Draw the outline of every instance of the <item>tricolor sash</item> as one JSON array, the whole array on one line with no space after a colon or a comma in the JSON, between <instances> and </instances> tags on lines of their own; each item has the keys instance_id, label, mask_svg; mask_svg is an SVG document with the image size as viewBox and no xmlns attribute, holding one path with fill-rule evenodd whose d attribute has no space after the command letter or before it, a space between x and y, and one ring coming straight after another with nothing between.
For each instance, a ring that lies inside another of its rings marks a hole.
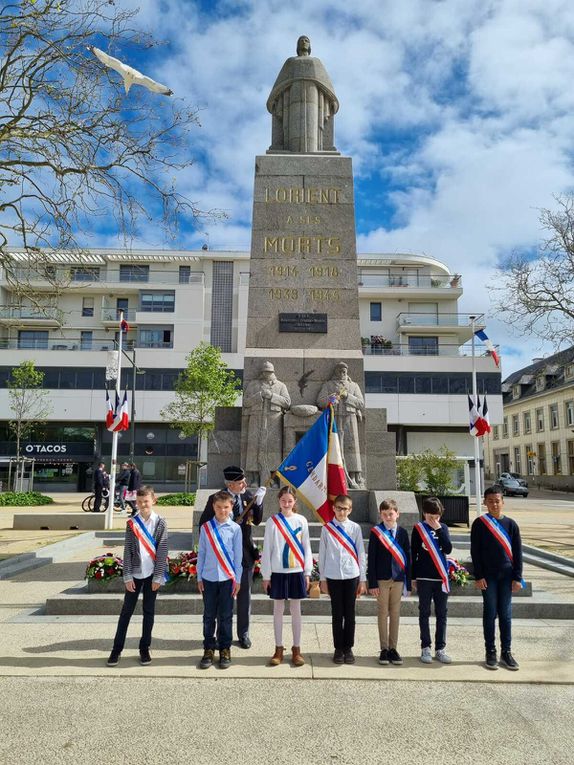
<instances>
[{"instance_id":1,"label":"tricolor sash","mask_svg":"<svg viewBox=\"0 0 574 765\"><path fill-rule=\"evenodd\" d=\"M485 513L479 516L487 528L502 547L511 564L513 565L514 559L510 537L500 522L489 513ZM522 587L527 586L522 578L521 583Z\"/></svg>"},{"instance_id":2,"label":"tricolor sash","mask_svg":"<svg viewBox=\"0 0 574 765\"><path fill-rule=\"evenodd\" d=\"M414 526L421 538L435 566L442 581L442 591L446 593L450 592L449 576L448 571L448 565L445 556L441 550L437 539L430 533L429 528L424 522L419 522Z\"/></svg>"},{"instance_id":3,"label":"tricolor sash","mask_svg":"<svg viewBox=\"0 0 574 765\"><path fill-rule=\"evenodd\" d=\"M373 527L371 530L375 535L383 546L392 556L402 571L406 574L406 569L407 561L406 556L402 548L398 543L385 528L383 524Z\"/></svg>"},{"instance_id":4,"label":"tricolor sash","mask_svg":"<svg viewBox=\"0 0 574 765\"><path fill-rule=\"evenodd\" d=\"M272 516L273 521L289 547L295 558L303 570L305 569L305 554L304 547L287 521L284 515L280 512Z\"/></svg>"},{"instance_id":5,"label":"tricolor sash","mask_svg":"<svg viewBox=\"0 0 574 765\"><path fill-rule=\"evenodd\" d=\"M158 543L154 536L149 532L139 514L137 514L127 522L136 538L150 556L155 563L156 560L156 550ZM168 575L166 570L164 573L164 577L167 582Z\"/></svg>"},{"instance_id":6,"label":"tricolor sash","mask_svg":"<svg viewBox=\"0 0 574 765\"><path fill-rule=\"evenodd\" d=\"M337 525L332 520L325 524L325 528L340 545L349 553L359 567L359 561L357 548L353 540L345 531L342 527Z\"/></svg>"},{"instance_id":7,"label":"tricolor sash","mask_svg":"<svg viewBox=\"0 0 574 765\"><path fill-rule=\"evenodd\" d=\"M233 562L229 553L221 537L215 518L203 524L206 535L215 555L219 566L227 579L236 580Z\"/></svg>"}]
</instances>

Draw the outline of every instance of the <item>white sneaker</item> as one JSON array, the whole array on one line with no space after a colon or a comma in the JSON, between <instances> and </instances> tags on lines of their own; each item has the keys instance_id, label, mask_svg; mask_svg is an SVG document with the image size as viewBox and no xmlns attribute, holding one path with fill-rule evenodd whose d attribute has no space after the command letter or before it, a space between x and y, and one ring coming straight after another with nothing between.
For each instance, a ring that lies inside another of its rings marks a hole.
<instances>
[{"instance_id":1,"label":"white sneaker","mask_svg":"<svg viewBox=\"0 0 574 765\"><path fill-rule=\"evenodd\" d=\"M422 662L428 664L432 663L432 658L431 649L430 647L427 647L423 648L421 653L420 660Z\"/></svg>"},{"instance_id":2,"label":"white sneaker","mask_svg":"<svg viewBox=\"0 0 574 765\"><path fill-rule=\"evenodd\" d=\"M452 663L452 658L447 654L445 648L436 650L435 654L435 658L441 663L448 664Z\"/></svg>"}]
</instances>

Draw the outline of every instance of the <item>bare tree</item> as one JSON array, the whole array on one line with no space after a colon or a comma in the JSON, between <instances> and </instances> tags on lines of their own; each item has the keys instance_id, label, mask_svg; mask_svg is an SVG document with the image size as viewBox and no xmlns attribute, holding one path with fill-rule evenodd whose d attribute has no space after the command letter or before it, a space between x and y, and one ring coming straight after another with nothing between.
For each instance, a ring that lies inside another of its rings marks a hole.
<instances>
[{"instance_id":1,"label":"bare tree","mask_svg":"<svg viewBox=\"0 0 574 765\"><path fill-rule=\"evenodd\" d=\"M36 369L33 361L24 361L19 366L12 369L11 376L8 381L9 395L9 405L13 418L8 424L14 434L16 441L16 457L20 457L21 441L29 435L37 424L45 420L52 411L48 391L41 389L45 373Z\"/></svg>"},{"instance_id":2,"label":"bare tree","mask_svg":"<svg viewBox=\"0 0 574 765\"><path fill-rule=\"evenodd\" d=\"M499 295L494 306L503 319L523 333L532 334L551 342L556 348L565 343L571 344L574 340L574 196L556 197L558 208L555 212L544 208L540 214L541 225L548 234L535 258L514 254L498 270L497 281L493 288Z\"/></svg>"},{"instance_id":3,"label":"bare tree","mask_svg":"<svg viewBox=\"0 0 574 765\"><path fill-rule=\"evenodd\" d=\"M114 220L127 241L137 232L140 221L152 221L173 235L181 218L202 215L196 204L178 192L175 179L178 172L192 164L189 137L190 129L198 124L196 111L182 106L182 100L152 93L141 87L134 87L126 94L121 76L98 61L87 46L97 45L120 57L124 50L131 60L143 51L153 70L155 40L133 28L136 11L116 8L113 0L22 0L0 8L0 220L0 261L12 282L29 294L25 276L10 258L7 247L39 252L32 273L56 284L51 271L42 272L40 248L77 249L86 244L85 239L100 223Z\"/></svg>"}]
</instances>

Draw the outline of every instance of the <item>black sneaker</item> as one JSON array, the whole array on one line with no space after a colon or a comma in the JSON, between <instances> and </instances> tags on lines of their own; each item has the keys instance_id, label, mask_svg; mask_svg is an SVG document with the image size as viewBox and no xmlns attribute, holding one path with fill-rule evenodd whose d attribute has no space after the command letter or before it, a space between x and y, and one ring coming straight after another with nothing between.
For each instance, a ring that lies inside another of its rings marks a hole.
<instances>
[{"instance_id":1,"label":"black sneaker","mask_svg":"<svg viewBox=\"0 0 574 765\"><path fill-rule=\"evenodd\" d=\"M388 665L389 663L389 653L387 649L382 649L379 656L378 663L382 665Z\"/></svg>"},{"instance_id":2,"label":"black sneaker","mask_svg":"<svg viewBox=\"0 0 574 765\"><path fill-rule=\"evenodd\" d=\"M400 656L396 649L389 649L388 653L388 657L391 664L396 665L403 665L403 660L401 656Z\"/></svg>"},{"instance_id":3,"label":"black sneaker","mask_svg":"<svg viewBox=\"0 0 574 765\"><path fill-rule=\"evenodd\" d=\"M247 650L251 648L252 644L252 642L249 636L244 636L238 639L238 645L243 649Z\"/></svg>"},{"instance_id":4,"label":"black sneaker","mask_svg":"<svg viewBox=\"0 0 574 765\"><path fill-rule=\"evenodd\" d=\"M146 665L150 664L152 660L148 649L140 649L139 653L140 657L139 661L141 665Z\"/></svg>"},{"instance_id":5,"label":"black sneaker","mask_svg":"<svg viewBox=\"0 0 574 765\"><path fill-rule=\"evenodd\" d=\"M199 664L199 669L206 669L212 666L213 663L214 651L213 649L205 649L204 654Z\"/></svg>"},{"instance_id":6,"label":"black sneaker","mask_svg":"<svg viewBox=\"0 0 574 765\"><path fill-rule=\"evenodd\" d=\"M355 662L355 658L352 649L347 649L344 653L344 663L347 664L354 664Z\"/></svg>"},{"instance_id":7,"label":"black sneaker","mask_svg":"<svg viewBox=\"0 0 574 765\"><path fill-rule=\"evenodd\" d=\"M496 650L486 651L486 658L485 663L487 668L493 670L497 670L499 665L498 664Z\"/></svg>"},{"instance_id":8,"label":"black sneaker","mask_svg":"<svg viewBox=\"0 0 574 765\"><path fill-rule=\"evenodd\" d=\"M219 665L220 669L227 669L231 664L231 659L230 648L220 650Z\"/></svg>"},{"instance_id":9,"label":"black sneaker","mask_svg":"<svg viewBox=\"0 0 574 765\"><path fill-rule=\"evenodd\" d=\"M513 671L517 671L519 669L519 665L512 655L510 651L502 651L500 659L501 663L508 669Z\"/></svg>"},{"instance_id":10,"label":"black sneaker","mask_svg":"<svg viewBox=\"0 0 574 765\"><path fill-rule=\"evenodd\" d=\"M344 662L344 651L341 649L335 649L333 657L333 662L337 664L343 664Z\"/></svg>"},{"instance_id":11,"label":"black sneaker","mask_svg":"<svg viewBox=\"0 0 574 765\"><path fill-rule=\"evenodd\" d=\"M107 666L116 666L118 665L121 654L122 653L118 652L112 650L112 651L107 661Z\"/></svg>"}]
</instances>

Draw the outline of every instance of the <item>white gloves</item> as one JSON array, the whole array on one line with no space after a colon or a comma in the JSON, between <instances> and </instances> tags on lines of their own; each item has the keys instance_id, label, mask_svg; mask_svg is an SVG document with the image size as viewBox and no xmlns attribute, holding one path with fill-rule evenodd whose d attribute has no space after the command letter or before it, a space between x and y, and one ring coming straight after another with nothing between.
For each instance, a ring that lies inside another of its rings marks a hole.
<instances>
[{"instance_id":1,"label":"white gloves","mask_svg":"<svg viewBox=\"0 0 574 765\"><path fill-rule=\"evenodd\" d=\"M254 494L255 504L260 505L261 505L266 494L267 489L264 487L259 487Z\"/></svg>"}]
</instances>

